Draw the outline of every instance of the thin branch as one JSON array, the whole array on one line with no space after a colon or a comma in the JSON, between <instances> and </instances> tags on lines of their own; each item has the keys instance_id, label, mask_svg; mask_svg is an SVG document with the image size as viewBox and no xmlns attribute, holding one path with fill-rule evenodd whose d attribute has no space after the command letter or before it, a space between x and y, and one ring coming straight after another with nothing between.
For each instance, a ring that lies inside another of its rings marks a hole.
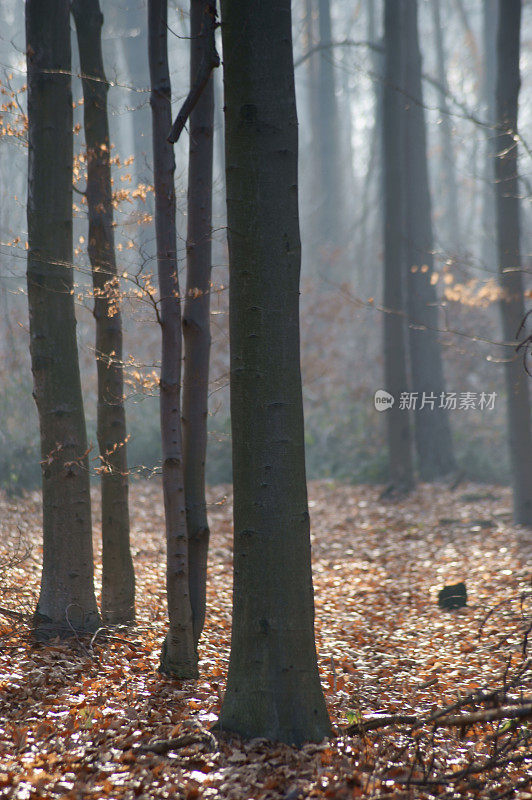
<instances>
[{"instance_id":1,"label":"thin branch","mask_svg":"<svg viewBox=\"0 0 532 800\"><path fill-rule=\"evenodd\" d=\"M205 39L204 54L194 82L175 120L167 140L174 145L178 140L190 115L208 82L214 68L220 67L220 58L216 50L215 31L217 26L216 17L216 8L214 4L208 4L205 10L204 31L202 35Z\"/></svg>"},{"instance_id":2,"label":"thin branch","mask_svg":"<svg viewBox=\"0 0 532 800\"><path fill-rule=\"evenodd\" d=\"M185 734L179 737L163 740L157 740L148 745L139 747L135 752L144 753L148 753L165 754L173 750L180 749L198 743L209 744L212 749L216 749L217 745L215 737L211 734L206 732Z\"/></svg>"},{"instance_id":3,"label":"thin branch","mask_svg":"<svg viewBox=\"0 0 532 800\"><path fill-rule=\"evenodd\" d=\"M428 724L434 724L438 727L464 727L483 722L491 722L500 720L527 719L532 718L532 702L525 705L503 707L484 711L465 714L442 716L437 719L425 718L414 715L404 715L400 714L384 715L367 719L360 722L354 722L347 728L347 732L351 734L363 733L396 724L405 724L417 727Z\"/></svg>"},{"instance_id":4,"label":"thin branch","mask_svg":"<svg viewBox=\"0 0 532 800\"><path fill-rule=\"evenodd\" d=\"M365 47L379 53L384 53L384 49L382 46L370 41L364 40L357 40L345 39L340 41L323 42L314 45L294 61L294 68L296 68L309 59L317 52L338 47Z\"/></svg>"}]
</instances>

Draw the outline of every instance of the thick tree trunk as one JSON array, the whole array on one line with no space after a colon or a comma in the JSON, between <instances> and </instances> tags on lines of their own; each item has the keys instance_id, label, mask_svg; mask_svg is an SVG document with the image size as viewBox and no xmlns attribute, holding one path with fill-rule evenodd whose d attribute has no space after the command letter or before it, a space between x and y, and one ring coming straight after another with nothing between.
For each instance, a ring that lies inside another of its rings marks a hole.
<instances>
[{"instance_id":1,"label":"thick tree trunk","mask_svg":"<svg viewBox=\"0 0 532 800\"><path fill-rule=\"evenodd\" d=\"M193 617L194 637L197 644L203 628L205 617L207 566L209 535L205 493L205 464L207 440L208 393L210 342L211 239L214 99L213 78L212 74L190 117L188 196L187 264L187 287L183 318L183 331L185 356L182 411L185 491L187 514L190 597ZM205 52L210 46L204 21L206 13L214 13L209 0L191 0L190 13L190 77L193 84Z\"/></svg>"},{"instance_id":2,"label":"thick tree trunk","mask_svg":"<svg viewBox=\"0 0 532 800\"><path fill-rule=\"evenodd\" d=\"M504 293L500 305L504 340L514 343L518 328L524 316L523 284L520 245L520 208L518 178L518 144L514 137L517 128L520 81L519 59L520 51L521 0L504 0L499 6L497 49L498 63L496 93L497 120L500 132L497 138L496 181L496 202L500 283ZM508 348L505 370L509 446L513 479L514 519L517 524L532 526L532 445L528 377L523 367L521 359Z\"/></svg>"},{"instance_id":3,"label":"thick tree trunk","mask_svg":"<svg viewBox=\"0 0 532 800\"><path fill-rule=\"evenodd\" d=\"M452 254L456 256L460 253L461 245L461 226L458 211L460 207L453 142L452 123L447 100L448 85L445 58L444 33L441 22L440 5L440 0L432 0L432 4L437 70L437 79L442 89L438 93L438 103L441 110L439 124L441 154L438 186L443 197L444 219L443 229L445 240L445 247L451 250Z\"/></svg>"},{"instance_id":4,"label":"thick tree trunk","mask_svg":"<svg viewBox=\"0 0 532 800\"><path fill-rule=\"evenodd\" d=\"M130 549L126 439L127 435L123 394L122 327L119 293L120 289L115 256L110 156L110 144L107 105L108 85L104 70L101 46L101 31L103 20L98 0L73 0L72 10L76 26L84 96L84 120L87 155L87 187L86 191L89 219L88 250L92 271L95 301L94 312L96 323L96 350L98 385L97 433L101 463L103 571L102 580L102 613L104 621L112 625L133 621L135 614L135 579Z\"/></svg>"},{"instance_id":5,"label":"thick tree trunk","mask_svg":"<svg viewBox=\"0 0 532 800\"><path fill-rule=\"evenodd\" d=\"M404 227L405 221L405 190L402 167L404 135L403 97L398 88L403 63L404 29L402 10L397 0L386 0L384 24L385 54L385 66L384 89L382 94L384 223L385 254L384 259L384 304L387 311L384 316L384 378L385 388L395 399L394 405L386 412L390 482L400 492L409 491L414 483L410 419L407 412L399 408L400 393L408 390L407 363L407 344L405 316L405 279L404 275L405 253Z\"/></svg>"},{"instance_id":6,"label":"thick tree trunk","mask_svg":"<svg viewBox=\"0 0 532 800\"><path fill-rule=\"evenodd\" d=\"M319 741L331 731L319 677L314 637L314 614L308 508L306 487L299 337L299 286L301 251L299 238L297 164L298 137L293 72L290 0L253 4L245 0L223 0L222 5L226 130L226 164L230 274L231 415L232 421L234 485L234 586L232 643L227 688L221 711L219 727L249 737L262 737L297 744L305 740Z\"/></svg>"},{"instance_id":7,"label":"thick tree trunk","mask_svg":"<svg viewBox=\"0 0 532 800\"><path fill-rule=\"evenodd\" d=\"M43 637L93 631L100 625L93 585L93 560L87 444L77 349L72 254L72 178L73 154L70 29L69 0L26 0L29 142L28 193L28 256L27 277L30 323L30 344L35 398L39 416L41 440L43 505L43 565L40 594L35 616L36 634Z\"/></svg>"},{"instance_id":8,"label":"thick tree trunk","mask_svg":"<svg viewBox=\"0 0 532 800\"><path fill-rule=\"evenodd\" d=\"M179 678L192 678L197 676L197 656L194 644L188 573L188 551L183 466L180 399L181 389L181 317L176 246L176 202L174 182L175 164L173 149L166 139L172 126L171 111L171 92L167 48L167 0L148 0L148 29L154 171L156 239L160 297L159 311L162 336L162 356L160 386L160 409L163 462L162 466L167 548L167 596L170 627L162 650L160 670Z\"/></svg>"},{"instance_id":9,"label":"thick tree trunk","mask_svg":"<svg viewBox=\"0 0 532 800\"><path fill-rule=\"evenodd\" d=\"M405 59L404 86L406 95L403 99L405 121L404 158L406 193L406 260L408 295L409 341L412 391L418 394L418 405L414 415L416 449L421 480L429 481L439 478L456 469L448 413L439 402L445 387L441 349L438 332L438 300L435 286L432 282L434 241L433 237L427 155L425 117L422 103L421 60L418 32L418 0L400 0L405 16ZM423 402L423 397L433 399L433 404Z\"/></svg>"}]
</instances>

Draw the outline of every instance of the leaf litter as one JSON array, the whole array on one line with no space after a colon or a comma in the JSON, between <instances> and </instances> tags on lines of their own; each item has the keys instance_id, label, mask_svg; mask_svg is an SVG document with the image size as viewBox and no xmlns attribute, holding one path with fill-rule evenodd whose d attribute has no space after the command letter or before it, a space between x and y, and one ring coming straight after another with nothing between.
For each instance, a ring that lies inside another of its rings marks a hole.
<instances>
[{"instance_id":1,"label":"leaf litter","mask_svg":"<svg viewBox=\"0 0 532 800\"><path fill-rule=\"evenodd\" d=\"M442 485L422 485L400 502L384 502L379 487L341 485L323 481L309 484L319 669L336 737L298 749L260 739L246 742L227 734L209 734L223 699L230 644L232 571L232 494L229 485L208 490L211 533L207 622L200 646L200 680L174 681L157 673L161 643L166 632L164 541L164 518L159 484L154 480L133 482L131 489L132 546L137 578L137 623L129 628L104 629L92 639L35 645L27 629L37 599L41 557L39 493L30 493L16 500L0 495L0 798L187 798L269 799L328 798L507 797L532 798L532 722L513 719L451 727L423 722L450 706L457 715L532 702L528 639L532 624L530 566L525 564L526 533L509 525L511 498L507 488L466 485L454 492ZM467 606L444 612L437 605L441 588L464 581L467 586ZM394 722L365 731L364 722L385 717L421 719L420 724ZM100 527L97 518L94 527L97 589L101 579Z\"/></svg>"}]
</instances>

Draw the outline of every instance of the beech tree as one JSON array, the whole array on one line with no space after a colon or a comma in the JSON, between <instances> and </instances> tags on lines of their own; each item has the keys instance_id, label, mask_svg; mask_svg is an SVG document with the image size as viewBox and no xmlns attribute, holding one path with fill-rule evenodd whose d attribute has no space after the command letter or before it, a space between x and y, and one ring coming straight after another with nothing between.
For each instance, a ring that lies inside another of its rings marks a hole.
<instances>
[{"instance_id":1,"label":"beech tree","mask_svg":"<svg viewBox=\"0 0 532 800\"><path fill-rule=\"evenodd\" d=\"M211 250L214 98L213 79L211 74L190 116L189 125L188 218L187 239L187 279L183 318L184 360L182 423L184 457L184 478L188 540L189 579L195 643L199 640L205 619L206 590L209 535L205 493L205 467L207 436L210 328ZM193 86L204 59L208 58L208 51L212 45L209 37L214 26L207 16L216 17L216 9L209 0L190 0L190 81Z\"/></svg>"},{"instance_id":2,"label":"beech tree","mask_svg":"<svg viewBox=\"0 0 532 800\"><path fill-rule=\"evenodd\" d=\"M406 239L407 301L409 327L409 344L412 391L418 395L419 403L414 415L415 443L421 480L431 481L456 470L448 412L439 402L445 387L440 340L438 332L439 318L436 288L432 281L434 270L434 244L430 189L429 185L425 118L423 105L421 59L418 30L418 0L397 0L405 16L404 71L402 104L405 124L403 165L406 191L406 205L404 235ZM423 396L432 398L434 402L423 405Z\"/></svg>"},{"instance_id":3,"label":"beech tree","mask_svg":"<svg viewBox=\"0 0 532 800\"><path fill-rule=\"evenodd\" d=\"M104 621L110 623L126 623L134 619L135 581L129 537L128 480L126 445L127 434L123 392L122 329L119 293L120 289L115 254L110 155L110 145L107 103L108 84L104 69L101 44L102 15L99 0L72 0L72 10L76 27L84 97L84 122L87 158L88 251L92 270L94 294L94 315L96 322L96 352L98 387L97 436L99 443L102 508L102 612Z\"/></svg>"},{"instance_id":4,"label":"beech tree","mask_svg":"<svg viewBox=\"0 0 532 800\"><path fill-rule=\"evenodd\" d=\"M197 655L194 641L189 586L187 528L184 483L181 420L181 312L178 275L176 226L176 201L174 181L175 163L173 149L167 138L172 125L171 112L171 92L167 47L167 0L148 0L148 34L152 121L157 259L160 297L158 315L162 336L162 350L160 384L160 406L162 449L162 473L166 529L167 557L167 591L169 630L163 646L160 670L180 678L192 678L197 676Z\"/></svg>"},{"instance_id":5,"label":"beech tree","mask_svg":"<svg viewBox=\"0 0 532 800\"><path fill-rule=\"evenodd\" d=\"M496 142L498 154L495 163L496 187L496 209L500 284L503 292L500 304L503 336L508 344L515 343L518 329L525 315L520 238L520 216L517 124L520 83L519 59L520 55L521 0L506 0L499 2L497 48L496 106L498 130ZM532 526L532 439L530 423L530 405L528 379L520 358L509 347L505 359L505 374L509 449L512 474L514 519L517 524Z\"/></svg>"},{"instance_id":6,"label":"beech tree","mask_svg":"<svg viewBox=\"0 0 532 800\"><path fill-rule=\"evenodd\" d=\"M384 388L395 397L395 403L386 413L390 484L399 492L409 491L414 483L414 474L410 420L407 412L400 410L398 400L401 392L408 388L407 359L405 279L404 275L405 245L403 229L405 217L405 190L402 163L404 148L404 129L402 108L405 100L399 91L398 82L401 78L404 59L404 20L400 3L395 0L386 0L384 12L385 66L384 87L382 96L383 146L384 236L384 303L386 311L384 318Z\"/></svg>"},{"instance_id":7,"label":"beech tree","mask_svg":"<svg viewBox=\"0 0 532 800\"><path fill-rule=\"evenodd\" d=\"M69 0L27 0L25 7L28 87L28 137L29 151L27 212L28 226L27 282L30 325L30 345L34 392L40 424L43 506L43 566L39 599L35 615L35 628L38 636L43 637L93 631L100 625L93 584L93 561L88 453L77 349L74 299L72 223L73 139L71 79L70 10Z\"/></svg>"},{"instance_id":8,"label":"beech tree","mask_svg":"<svg viewBox=\"0 0 532 800\"><path fill-rule=\"evenodd\" d=\"M224 59L227 200L230 274L230 379L234 485L234 586L232 639L228 680L218 726L246 737L262 737L297 744L305 740L320 740L331 731L319 677L315 646L309 520L306 486L299 336L299 284L301 256L298 213L298 139L294 84L290 0L249 4L246 0L222 0L222 28Z\"/></svg>"}]
</instances>

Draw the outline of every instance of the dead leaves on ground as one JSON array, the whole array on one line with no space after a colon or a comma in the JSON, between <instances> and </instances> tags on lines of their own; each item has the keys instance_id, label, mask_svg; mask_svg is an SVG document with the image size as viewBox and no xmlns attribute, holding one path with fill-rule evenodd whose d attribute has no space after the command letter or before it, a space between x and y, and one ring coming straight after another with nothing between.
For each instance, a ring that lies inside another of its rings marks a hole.
<instances>
[{"instance_id":1,"label":"dead leaves on ground","mask_svg":"<svg viewBox=\"0 0 532 800\"><path fill-rule=\"evenodd\" d=\"M217 718L224 689L229 651L231 614L231 496L228 486L210 491L211 548L208 621L201 648L201 679L197 682L174 682L157 674L160 646L166 630L164 579L164 520L159 485L153 481L135 483L132 488L132 539L137 576L138 622L135 628L115 630L94 640L33 646L20 619L0 614L0 797L27 800L43 797L181 798L249 798L266 799L447 796L443 785L418 786L429 757L434 759L433 772L459 774L464 765L487 757L495 724L417 734L401 728L376 731L353 737L343 735L348 724L375 713L425 715L481 688L495 688L523 665L523 634L531 620L529 574L518 558L517 533L508 523L510 497L507 489L466 487L454 493L437 486L422 486L401 505L379 501L379 488L338 486L321 481L310 486L316 605L316 631L321 677L338 738L299 750L258 740L246 742L226 736L211 737L205 733ZM39 495L34 493L16 502L0 496L1 556L20 548L21 537L33 546L30 558L5 560L0 582L0 607L30 614L37 595L41 552ZM517 796L527 798L527 763L510 763L500 781L478 774L478 785L457 781L452 790L463 796L496 794L501 785L516 787ZM441 612L436 603L442 585L466 581L469 605L455 612ZM165 753L150 752L150 745L159 740L179 742ZM532 694L530 672L525 673L519 689ZM95 525L95 548L100 565L99 529Z\"/></svg>"}]
</instances>

